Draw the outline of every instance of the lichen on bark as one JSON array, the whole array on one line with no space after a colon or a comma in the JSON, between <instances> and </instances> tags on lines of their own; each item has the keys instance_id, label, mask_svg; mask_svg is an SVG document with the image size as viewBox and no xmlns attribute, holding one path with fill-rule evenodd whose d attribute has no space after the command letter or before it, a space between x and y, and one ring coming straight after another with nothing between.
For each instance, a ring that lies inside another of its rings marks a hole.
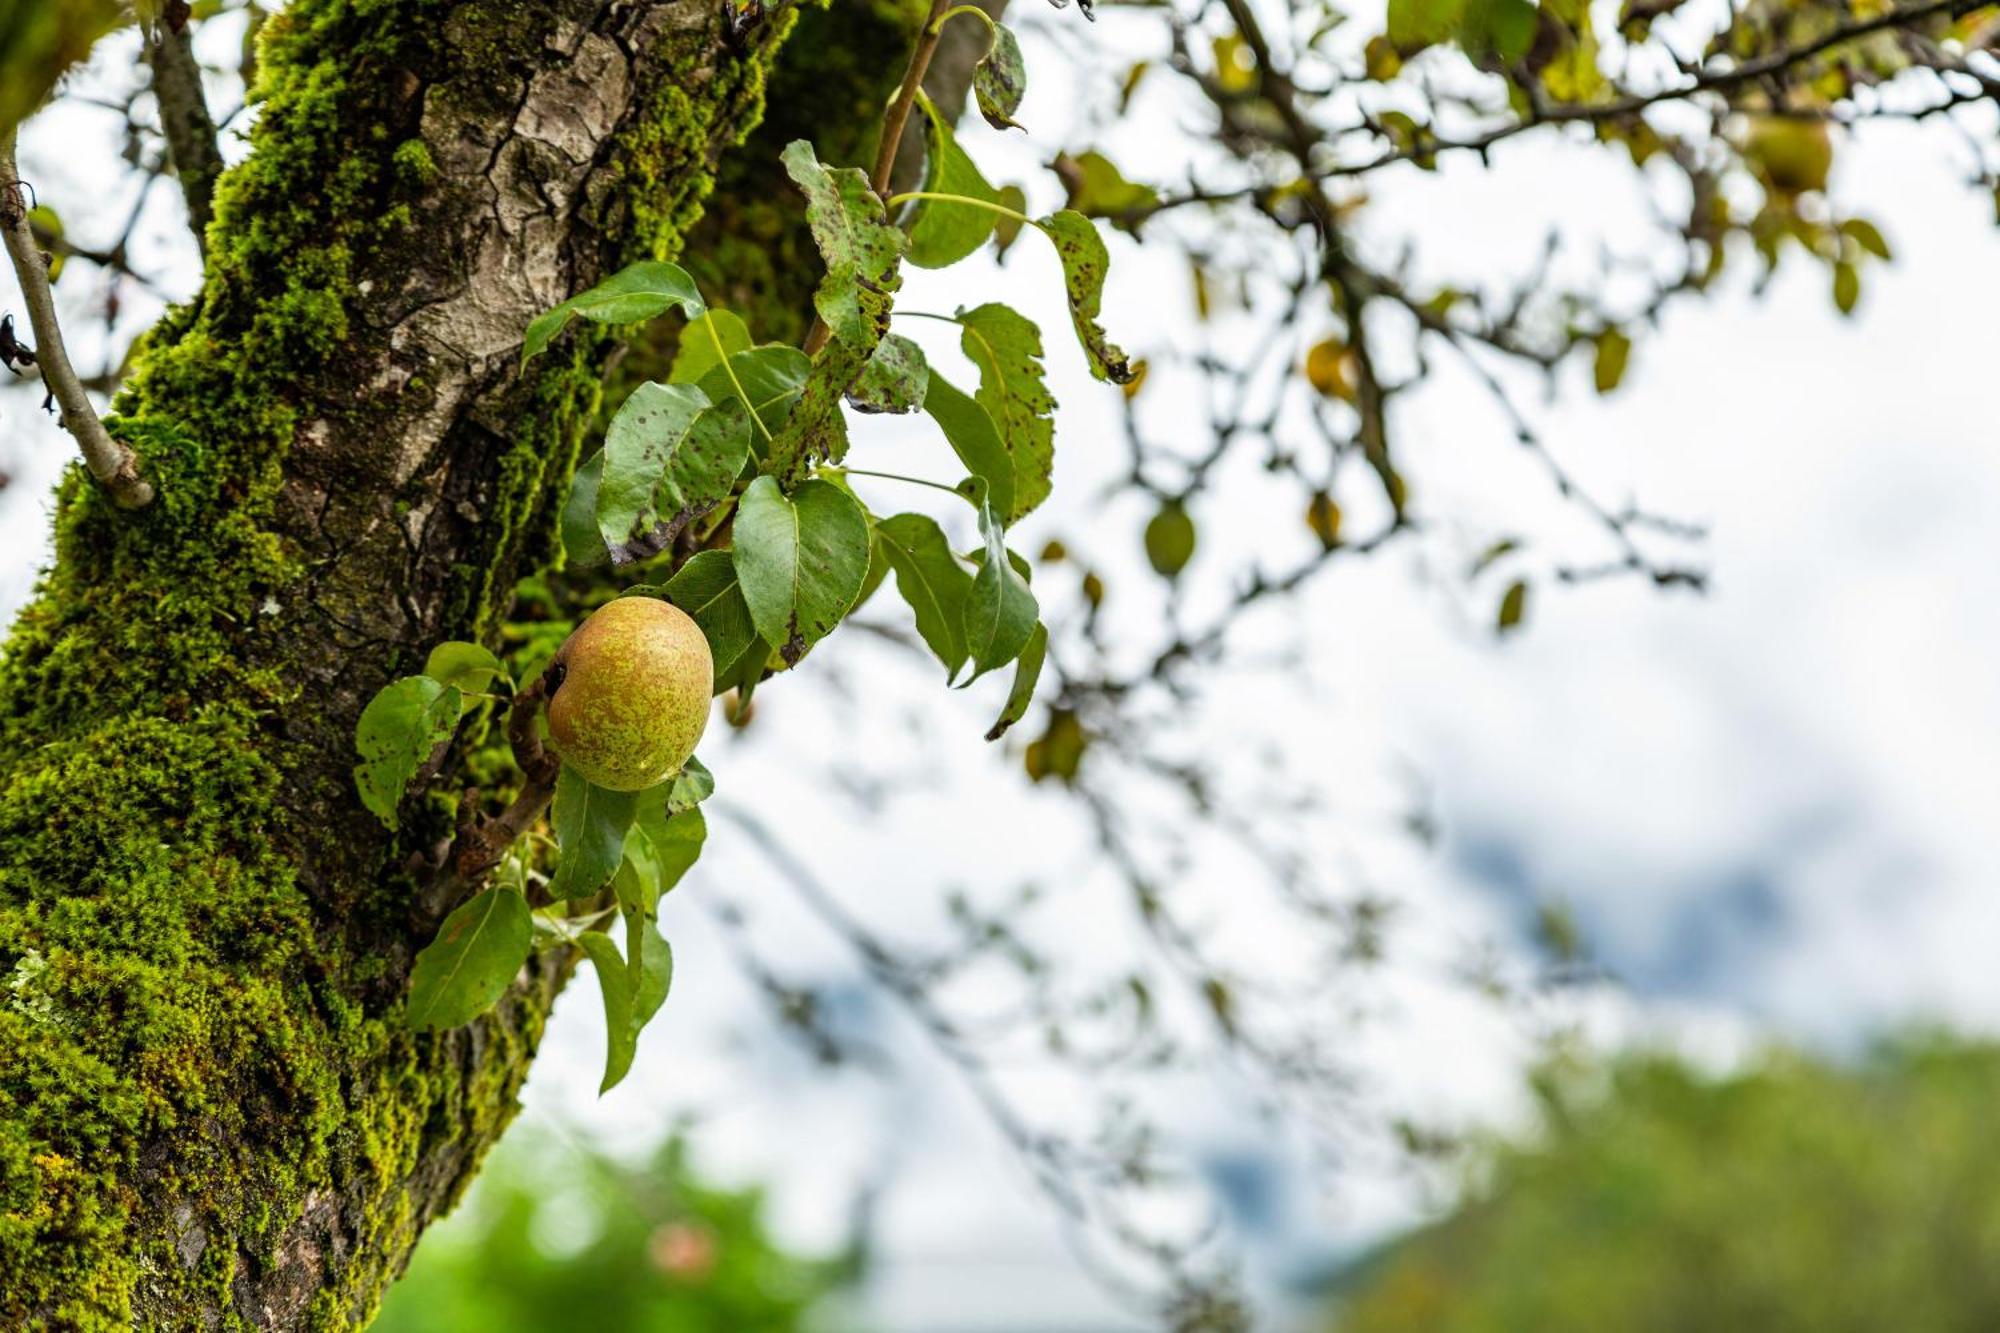
<instances>
[{"instance_id":1,"label":"lichen on bark","mask_svg":"<svg viewBox=\"0 0 2000 1333\"><path fill-rule=\"evenodd\" d=\"M699 211L720 154L755 121L765 65L791 16L778 6L741 50L723 41L720 5L691 0L637 6L581 0L296 0L265 26L251 155L220 182L202 293L147 336L113 421L160 491L150 509L123 514L74 476L59 494L55 563L0 656L0 1328L345 1328L365 1321L425 1224L450 1204L507 1120L564 967L535 964L494 1014L458 1032L415 1038L398 1019L409 961L423 940L410 918L411 858L448 830L447 801L420 798L395 839L359 807L349 781L353 722L364 700L441 638L491 636L519 577L547 559L554 509L595 406L603 348L583 339L520 379L513 357L526 318L634 253L674 254Z\"/></svg>"}]
</instances>

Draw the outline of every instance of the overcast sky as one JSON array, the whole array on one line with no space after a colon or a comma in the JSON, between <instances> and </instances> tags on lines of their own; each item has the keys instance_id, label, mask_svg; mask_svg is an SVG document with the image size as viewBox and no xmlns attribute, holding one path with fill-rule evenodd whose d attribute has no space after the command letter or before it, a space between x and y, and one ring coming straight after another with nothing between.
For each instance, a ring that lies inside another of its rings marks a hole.
<instances>
[{"instance_id":1,"label":"overcast sky","mask_svg":"<svg viewBox=\"0 0 2000 1333\"><path fill-rule=\"evenodd\" d=\"M2000 749L2000 469L1993 462L2000 238L1950 136L1885 126L1842 144L1834 192L1880 222L1898 258L1869 277L1856 318L1835 317L1822 270L1793 262L1760 300L1737 284L1641 341L1623 389L1598 401L1578 372L1536 417L1553 449L1607 494L1708 523L1709 596L1660 592L1631 581L1537 590L1525 632L1496 644L1489 601L1438 573L1449 539L1336 572L1260 634L1307 645L1303 676L1215 700L1198 722L1219 750L1257 729L1342 802L1320 843L1331 857L1359 842L1380 887L1417 905L1419 939L1520 948L1537 903L1568 902L1628 995L1595 1005L1613 1028L1734 1038L1767 1031L1841 1048L1888 1023L1933 1017L1984 1028L2000 1019L2000 850L1993 835ZM891 1330L1132 1327L1071 1263L1019 1166L890 1004L851 979L851 958L782 892L726 822L716 819L708 856L662 911L679 960L674 993L623 1087L597 1100L602 1028L588 984L564 998L527 1093L530 1117L628 1146L695 1116L700 1159L722 1175L768 1182L786 1231L809 1242L838 1236L855 1185L891 1172L871 1318ZM915 731L800 681L768 689L757 728L703 747L726 796L792 815L842 900L887 925L934 923L945 887L997 895L1030 873L1077 888L1072 934L1092 942L1128 928L1097 898L1087 837L1061 799L1024 789L1014 759L980 743L993 692L911 699ZM1597 156L1522 146L1483 173L1467 164L1377 180L1368 234L1386 244L1417 237L1442 273L1521 267L1557 208L1583 220L1578 247L1618 234L1637 213L1627 184ZM1298 1187L1284 1151L1242 1125L1239 1093L1221 1083L1184 1092L1183 1148L1219 1186L1252 1272L1269 1290L1420 1206L1416 1194L1362 1163L1332 1196ZM1450 1115L1516 1113L1507 1069L1523 1048L1508 1023L1453 999L1415 965L1356 1039L1377 1097ZM1474 385L1444 373L1398 421L1417 496L1469 519L1464 540L1561 519ZM1139 510L1094 509L1095 483L1115 467L1116 400L1051 338L1060 419L1057 497L1021 543L1061 530L1137 586ZM747 910L760 947L804 978L833 983L845 1022L893 1049L898 1077L823 1070L771 1037L761 998L730 959L706 905L726 899ZM71 446L18 390L0 399L12 485L0 494L0 612L18 608L46 551L47 488ZM31 127L23 168L77 226L115 164L100 122L76 112ZM1135 352L1190 318L1185 270L1116 239L1106 323ZM983 283L1061 329L1054 267L1024 244L1009 268L913 279L906 306L966 304ZM879 826L804 780L797 763L843 753L937 781ZM969 150L1021 172L1065 137L1067 88L1044 77L1024 112L1032 147L968 129ZM1415 773L1428 789L1443 835L1432 851L1366 834ZM1266 524L1247 488L1196 510L1221 555ZM149 219L169 291L191 282L172 199L161 190ZM941 472L937 447L889 426L882 455ZM1133 176L1149 167L1141 142L1119 154Z\"/></svg>"}]
</instances>

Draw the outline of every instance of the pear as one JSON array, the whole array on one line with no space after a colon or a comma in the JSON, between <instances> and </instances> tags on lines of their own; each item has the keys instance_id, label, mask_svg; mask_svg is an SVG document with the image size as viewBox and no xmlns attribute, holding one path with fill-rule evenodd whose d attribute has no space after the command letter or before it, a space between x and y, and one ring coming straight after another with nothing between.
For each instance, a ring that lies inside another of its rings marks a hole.
<instances>
[{"instance_id":1,"label":"pear","mask_svg":"<svg viewBox=\"0 0 2000 1333\"><path fill-rule=\"evenodd\" d=\"M1192 558L1197 540L1194 522L1179 501L1171 500L1165 503L1145 527L1143 539L1146 555L1155 571L1170 579L1178 576Z\"/></svg>"},{"instance_id":2,"label":"pear","mask_svg":"<svg viewBox=\"0 0 2000 1333\"><path fill-rule=\"evenodd\" d=\"M709 645L697 624L679 608L653 597L627 595L597 609L565 641L553 658L560 674L547 706L550 737L562 759L595 785L617 791L640 791L673 776L692 754L708 719L713 671Z\"/></svg>"}]
</instances>

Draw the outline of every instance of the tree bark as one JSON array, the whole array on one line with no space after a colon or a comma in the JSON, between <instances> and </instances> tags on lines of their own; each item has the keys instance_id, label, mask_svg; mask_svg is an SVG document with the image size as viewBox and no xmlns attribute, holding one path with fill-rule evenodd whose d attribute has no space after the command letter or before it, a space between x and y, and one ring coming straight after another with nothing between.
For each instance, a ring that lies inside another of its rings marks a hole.
<instances>
[{"instance_id":1,"label":"tree bark","mask_svg":"<svg viewBox=\"0 0 2000 1333\"><path fill-rule=\"evenodd\" d=\"M451 802L435 793L412 797L393 836L359 805L352 786L353 726L366 699L447 637L494 640L518 578L548 562L555 509L598 401L604 342L581 336L518 373L520 335L529 318L625 261L679 253L725 152L757 121L767 67L796 14L781 2L735 41L718 0L296 0L266 26L252 154L217 184L203 291L150 334L111 423L159 491L149 509L126 514L76 475L59 497L56 562L0 658L0 1328L333 1328L364 1324L426 1224L450 1206L506 1123L568 962L553 954L531 964L495 1013L446 1035L411 1036L399 1017L409 967L431 924L412 920L414 857L449 834ZM821 125L847 128L874 109L898 54L855 49L910 6L873 0L844 17L813 15L842 79L792 74L801 96L833 93ZM718 213L792 208L770 168L745 167ZM766 308L803 310L812 270L785 255L762 290ZM772 214L726 247L745 257L795 229Z\"/></svg>"}]
</instances>

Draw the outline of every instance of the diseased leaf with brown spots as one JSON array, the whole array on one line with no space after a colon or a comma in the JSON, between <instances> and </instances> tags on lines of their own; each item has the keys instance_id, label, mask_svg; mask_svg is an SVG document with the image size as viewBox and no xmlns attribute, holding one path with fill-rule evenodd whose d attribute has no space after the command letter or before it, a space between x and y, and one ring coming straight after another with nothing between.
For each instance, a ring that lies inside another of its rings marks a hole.
<instances>
[{"instance_id":1,"label":"diseased leaf with brown spots","mask_svg":"<svg viewBox=\"0 0 2000 1333\"><path fill-rule=\"evenodd\" d=\"M981 373L976 401L989 415L1011 462L1012 480L1011 492L992 491L1010 525L1035 508L1050 494L1053 463L1053 416L1057 405L1046 385L1041 334L1033 322L1004 304L990 303L957 313L962 332L961 348Z\"/></svg>"},{"instance_id":2,"label":"diseased leaf with brown spots","mask_svg":"<svg viewBox=\"0 0 2000 1333\"><path fill-rule=\"evenodd\" d=\"M973 86L978 107L983 118L996 129L1023 128L1013 118L1025 94L1026 70L1017 39L1005 25L995 23L991 47L975 68Z\"/></svg>"},{"instance_id":3,"label":"diseased leaf with brown spots","mask_svg":"<svg viewBox=\"0 0 2000 1333\"><path fill-rule=\"evenodd\" d=\"M924 353L916 343L900 335L890 334L879 343L857 379L846 395L848 404L860 412L902 414L918 411L924 403L929 375Z\"/></svg>"},{"instance_id":4,"label":"diseased leaf with brown spots","mask_svg":"<svg viewBox=\"0 0 2000 1333\"><path fill-rule=\"evenodd\" d=\"M853 606L865 581L871 557L868 519L858 502L843 489L823 480L804 481L787 497L773 477L764 476L751 483L739 501L733 529L733 564L755 628L762 638L776 645L785 664L794 666L817 641L830 633Z\"/></svg>"},{"instance_id":5,"label":"diseased leaf with brown spots","mask_svg":"<svg viewBox=\"0 0 2000 1333\"><path fill-rule=\"evenodd\" d=\"M681 528L727 496L749 455L748 408L737 398L715 403L696 385L646 383L632 393L607 428L596 506L596 523L614 564L624 564L664 550Z\"/></svg>"},{"instance_id":6,"label":"diseased leaf with brown spots","mask_svg":"<svg viewBox=\"0 0 2000 1333\"><path fill-rule=\"evenodd\" d=\"M871 349L882 333L887 303L876 309L866 296L891 294L899 284L897 270L906 240L903 232L888 222L881 198L873 191L864 173L854 168L829 169L818 161L809 142L795 139L781 155L788 174L806 195L808 223L827 270L814 296L815 308L837 340Z\"/></svg>"},{"instance_id":7,"label":"diseased leaf with brown spots","mask_svg":"<svg viewBox=\"0 0 2000 1333\"><path fill-rule=\"evenodd\" d=\"M1129 382L1134 374L1126 354L1109 340L1098 321L1109 258L1104 242L1091 221L1079 213L1065 209L1036 223L1054 244L1064 272L1067 297L1074 327L1092 372L1098 379L1121 384Z\"/></svg>"}]
</instances>

